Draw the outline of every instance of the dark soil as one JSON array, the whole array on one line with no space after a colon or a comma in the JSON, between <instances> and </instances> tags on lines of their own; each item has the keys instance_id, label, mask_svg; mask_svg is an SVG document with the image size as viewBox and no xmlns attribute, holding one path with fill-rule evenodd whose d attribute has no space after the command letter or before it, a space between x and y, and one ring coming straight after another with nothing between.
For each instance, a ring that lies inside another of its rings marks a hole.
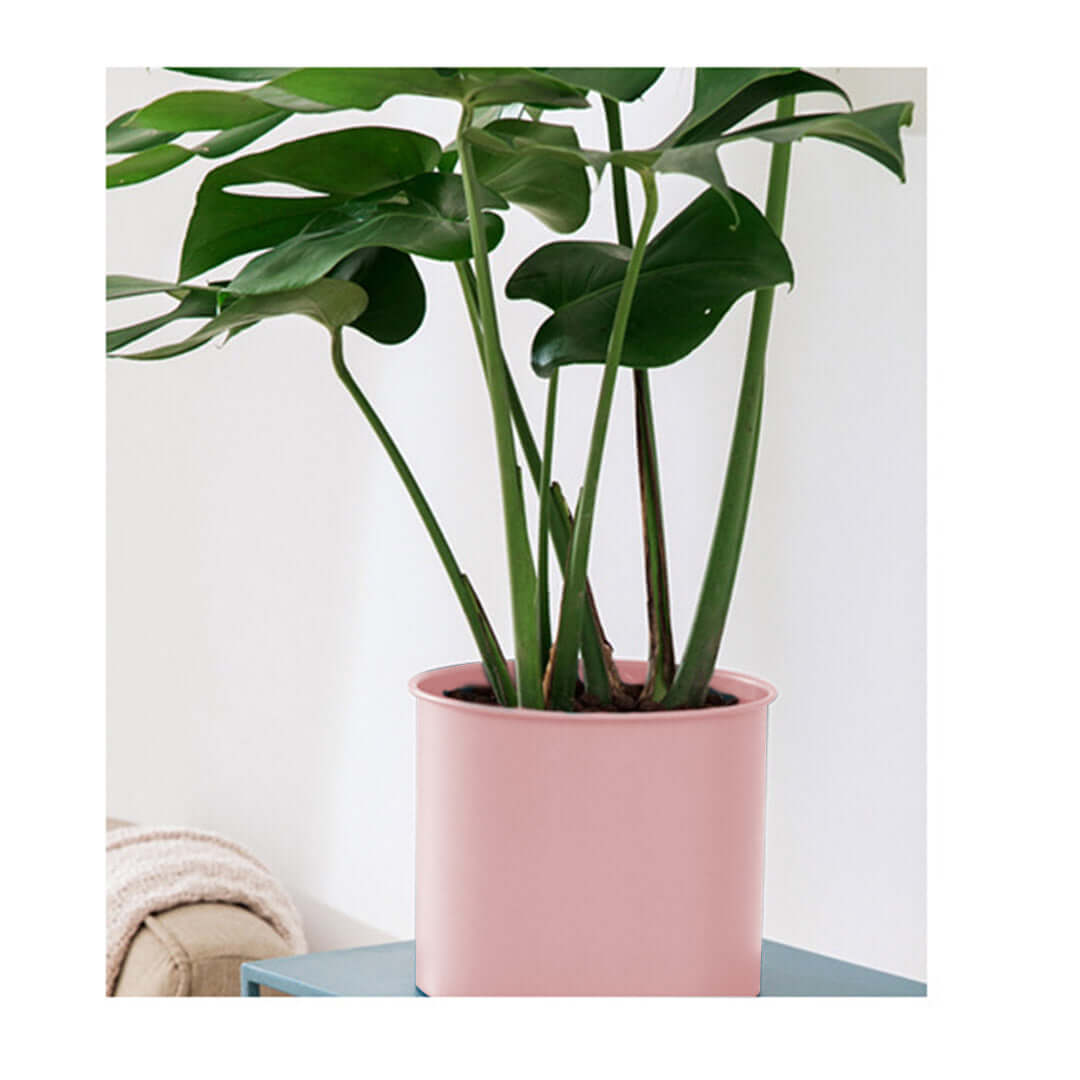
<instances>
[{"instance_id":1,"label":"dark soil","mask_svg":"<svg viewBox=\"0 0 1080 1080\"><path fill-rule=\"evenodd\" d=\"M627 698L620 704L604 704L594 696L586 692L583 684L579 681L573 707L574 712L641 712L662 710L664 706L651 701L639 701L644 688L642 684L625 684ZM470 684L459 688L444 691L445 697L483 705L498 705L494 692L488 684ZM704 708L735 705L739 702L736 696L709 688Z\"/></svg>"}]
</instances>

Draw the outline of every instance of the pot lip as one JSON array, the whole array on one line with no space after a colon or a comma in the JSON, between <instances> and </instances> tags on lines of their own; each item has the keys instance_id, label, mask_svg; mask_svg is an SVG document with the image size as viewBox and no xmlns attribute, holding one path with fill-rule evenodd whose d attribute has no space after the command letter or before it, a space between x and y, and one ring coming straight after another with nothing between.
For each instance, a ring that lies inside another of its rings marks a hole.
<instances>
[{"instance_id":1,"label":"pot lip","mask_svg":"<svg viewBox=\"0 0 1080 1080\"><path fill-rule=\"evenodd\" d=\"M721 718L736 719L769 706L778 696L777 688L764 680L752 675L726 668L715 668L714 677L722 675L735 678L763 692L763 697L733 705L695 709L653 710L642 712L615 712L611 711L571 712L481 704L450 698L441 693L425 689L422 684L434 676L461 669L481 667L478 661L470 661L431 668L414 675L408 682L408 690L415 698L479 715L561 723L571 717L576 724L584 721L613 724L716 720ZM620 658L614 662L620 665L628 661Z\"/></svg>"}]
</instances>

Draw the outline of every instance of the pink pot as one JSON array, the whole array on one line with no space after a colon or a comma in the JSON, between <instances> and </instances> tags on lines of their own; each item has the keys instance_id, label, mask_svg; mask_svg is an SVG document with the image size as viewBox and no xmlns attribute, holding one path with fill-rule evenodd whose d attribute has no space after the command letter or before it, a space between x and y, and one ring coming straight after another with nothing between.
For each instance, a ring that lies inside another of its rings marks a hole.
<instances>
[{"instance_id":1,"label":"pink pot","mask_svg":"<svg viewBox=\"0 0 1080 1080\"><path fill-rule=\"evenodd\" d=\"M687 711L575 714L484 706L445 698L442 691L485 681L479 663L424 672L409 683L417 702L416 985L429 995L756 995L760 988L767 711L776 691L762 680L718 670L711 684L740 698L736 706ZM644 681L644 662L618 662L627 681Z\"/></svg>"}]
</instances>

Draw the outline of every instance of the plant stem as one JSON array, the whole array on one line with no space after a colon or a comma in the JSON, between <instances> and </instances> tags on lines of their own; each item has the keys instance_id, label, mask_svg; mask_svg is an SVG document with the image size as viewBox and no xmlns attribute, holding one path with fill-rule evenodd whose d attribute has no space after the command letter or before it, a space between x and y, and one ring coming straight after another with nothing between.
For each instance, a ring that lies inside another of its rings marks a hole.
<instances>
[{"instance_id":1,"label":"plant stem","mask_svg":"<svg viewBox=\"0 0 1080 1080\"><path fill-rule=\"evenodd\" d=\"M616 694L625 692L617 671L610 659L611 648L603 629L589 582L585 580L589 614L582 632L582 655L586 688L599 700L606 703ZM505 376L510 398L511 413L529 472L538 495L542 498L545 491L550 494L551 484L541 486L542 463L540 454L511 372L504 362ZM570 511L561 498L555 497L552 501L549 523L551 538L560 567L564 574L569 553L572 524ZM467 261L455 264L465 299L480 357L484 358L483 335L476 292L475 278ZM541 660L546 660L548 650L541 650Z\"/></svg>"},{"instance_id":2,"label":"plant stem","mask_svg":"<svg viewBox=\"0 0 1080 1080\"><path fill-rule=\"evenodd\" d=\"M575 518L569 562L565 577L558 631L548 675L548 697L552 708L569 709L572 705L577 675L577 656L585 610L585 580L599 478L614 389L633 300L649 234L657 212L657 193L655 175L647 168L640 173L645 194L645 210L619 295L610 337L595 415L583 486Z\"/></svg>"},{"instance_id":3,"label":"plant stem","mask_svg":"<svg viewBox=\"0 0 1080 1080\"><path fill-rule=\"evenodd\" d=\"M549 526L553 499L550 491L559 373L557 369L549 379L545 414L544 445L539 491L538 564L537 572L538 584L538 603L540 650L542 661L546 664L551 650L552 640L548 567Z\"/></svg>"},{"instance_id":4,"label":"plant stem","mask_svg":"<svg viewBox=\"0 0 1080 1080\"><path fill-rule=\"evenodd\" d=\"M765 358L775 289L759 289L755 295L743 377L723 492L701 591L683 659L663 705L670 707L700 706L706 699L728 613L746 526L760 434L764 390ZM772 149L765 218L779 237L782 230L790 166L791 143L776 143ZM794 96L788 96L778 102L776 117L783 120L794 115Z\"/></svg>"},{"instance_id":5,"label":"plant stem","mask_svg":"<svg viewBox=\"0 0 1080 1080\"><path fill-rule=\"evenodd\" d=\"M666 694L675 672L675 655L672 626L657 446L648 371L634 368L635 430L643 535L649 633L648 671L642 699L659 700ZM632 242L632 230L624 167L612 165L612 178L617 235L620 245L629 246ZM623 148L620 109L617 101L604 97L603 102L610 150L615 151Z\"/></svg>"},{"instance_id":6,"label":"plant stem","mask_svg":"<svg viewBox=\"0 0 1080 1080\"><path fill-rule=\"evenodd\" d=\"M510 581L518 698L522 707L543 708L536 603L536 575L528 535L523 496L511 425L505 363L500 345L485 235L476 192L477 182L471 145L466 136L472 114L471 107L464 107L458 133L458 141L473 252L476 263L478 305L482 329L486 374L494 424L501 486Z\"/></svg>"},{"instance_id":7,"label":"plant stem","mask_svg":"<svg viewBox=\"0 0 1080 1080\"><path fill-rule=\"evenodd\" d=\"M433 512L415 477L386 427L350 373L345 363L341 328L336 328L331 335L331 347L334 370L364 415L389 457L413 502L442 562L468 622L493 689L501 705L516 705L516 694L506 661L485 613L469 580L463 573Z\"/></svg>"}]
</instances>

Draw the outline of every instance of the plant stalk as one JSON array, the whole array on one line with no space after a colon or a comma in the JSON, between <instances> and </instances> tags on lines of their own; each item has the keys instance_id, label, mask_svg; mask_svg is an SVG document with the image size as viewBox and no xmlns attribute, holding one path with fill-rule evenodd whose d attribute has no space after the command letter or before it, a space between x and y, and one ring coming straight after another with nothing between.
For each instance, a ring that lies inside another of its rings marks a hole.
<instances>
[{"instance_id":1,"label":"plant stalk","mask_svg":"<svg viewBox=\"0 0 1080 1080\"><path fill-rule=\"evenodd\" d=\"M715 665L731 601L747 520L761 427L766 353L775 288L759 289L755 295L744 370L722 497L698 603L683 657L663 705L670 707L700 706L704 704ZM772 148L765 218L779 237L782 231L790 167L791 143L776 143ZM776 119L786 119L794 114L794 95L778 101Z\"/></svg>"},{"instance_id":2,"label":"plant stalk","mask_svg":"<svg viewBox=\"0 0 1080 1080\"><path fill-rule=\"evenodd\" d=\"M516 694L505 658L473 587L461 569L425 495L391 435L349 371L345 363L341 328L336 328L331 335L331 349L334 370L362 412L385 450L404 485L431 539L460 603L482 659L485 670L500 704L511 706L516 705Z\"/></svg>"},{"instance_id":3,"label":"plant stalk","mask_svg":"<svg viewBox=\"0 0 1080 1080\"><path fill-rule=\"evenodd\" d=\"M582 654L585 686L601 702L608 703L615 695L625 694L624 686L610 657L612 651L603 629L589 582L585 580L588 611L582 634ZM510 370L504 361L505 376L510 398L511 414L526 463L537 494L542 499L545 491L552 495L551 484L541 486L542 464L541 456ZM552 497L551 513L548 520L551 538L560 567L564 574L569 555L572 521L569 509L560 497ZM474 277L468 262L459 262L454 264L457 270L481 360L484 356L483 337ZM542 661L546 662L547 649L541 651Z\"/></svg>"},{"instance_id":4,"label":"plant stalk","mask_svg":"<svg viewBox=\"0 0 1080 1080\"><path fill-rule=\"evenodd\" d=\"M619 295L610 337L595 415L583 486L575 518L569 561L564 583L558 630L551 662L546 676L548 700L552 708L567 710L572 706L577 676L577 657L586 604L585 581L597 491L614 390L635 291L650 231L656 215L658 202L655 175L647 168L640 173L645 195L645 210Z\"/></svg>"},{"instance_id":5,"label":"plant stalk","mask_svg":"<svg viewBox=\"0 0 1080 1080\"><path fill-rule=\"evenodd\" d=\"M538 581L538 605L541 660L546 664L550 654L552 642L549 583L549 538L552 509L551 477L559 374L557 369L549 379L545 414L544 445L539 490L537 575Z\"/></svg>"},{"instance_id":6,"label":"plant stalk","mask_svg":"<svg viewBox=\"0 0 1080 1080\"><path fill-rule=\"evenodd\" d=\"M501 487L510 582L518 699L523 708L543 708L538 634L536 575L528 534L524 502L511 425L505 362L499 341L487 246L477 196L477 181L471 145L465 136L471 121L472 108L464 107L458 134L459 150L473 252L476 268L478 305L482 329L486 375L494 425Z\"/></svg>"},{"instance_id":7,"label":"plant stalk","mask_svg":"<svg viewBox=\"0 0 1080 1080\"><path fill-rule=\"evenodd\" d=\"M675 673L675 653L672 626L665 539L657 446L648 371L634 368L635 433L643 534L649 637L648 671L642 697L646 700L659 700L666 694ZM617 235L620 245L629 246L633 243L625 170L623 166L612 165L612 179ZM623 149L620 109L617 101L604 97L603 102L610 150L614 151Z\"/></svg>"}]
</instances>

